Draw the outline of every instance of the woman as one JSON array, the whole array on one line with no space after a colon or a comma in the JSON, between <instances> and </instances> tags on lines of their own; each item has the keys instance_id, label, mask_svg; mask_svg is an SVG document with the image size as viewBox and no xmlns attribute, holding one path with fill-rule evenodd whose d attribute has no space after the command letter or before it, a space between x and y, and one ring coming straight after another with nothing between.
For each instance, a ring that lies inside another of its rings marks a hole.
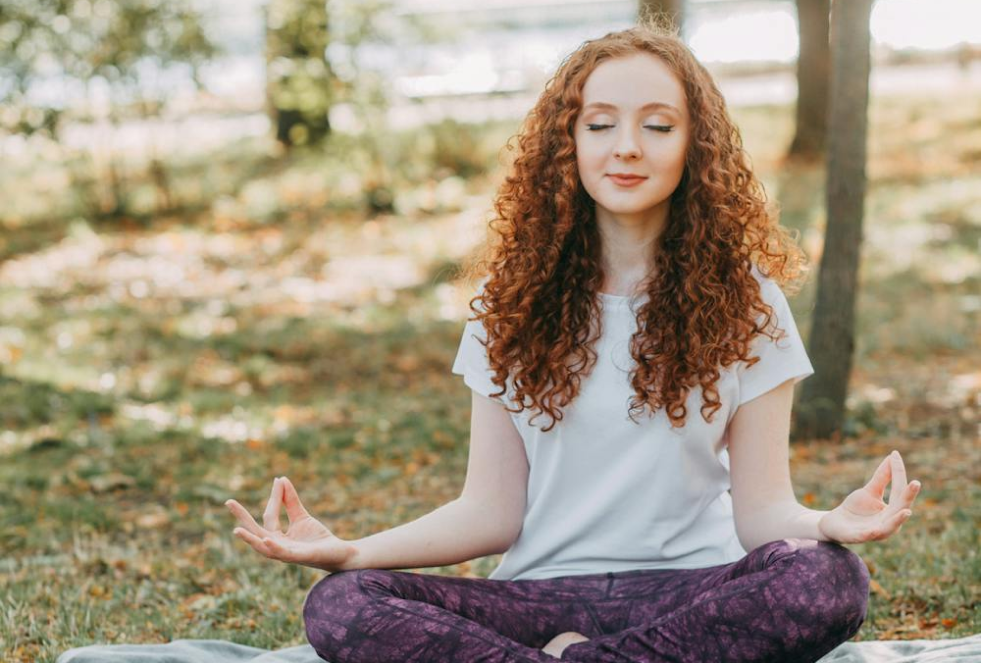
<instances>
[{"instance_id":1,"label":"woman","mask_svg":"<svg viewBox=\"0 0 981 663\"><path fill-rule=\"evenodd\" d=\"M267 557L333 571L309 592L303 609L308 639L321 657L334 663L477 661L509 662L814 661L856 633L866 616L869 574L861 558L839 544L885 539L909 518L919 482L908 483L897 452L883 460L869 481L830 512L806 510L794 498L787 462L793 385L813 372L779 283L790 283L803 272L803 255L769 212L714 81L678 38L642 26L587 42L565 60L524 123L511 173L497 193L493 240L473 269L485 274L453 368L473 390L469 467L460 498L409 524L356 541L342 541L306 512L288 479L276 479L261 528L236 501L227 503L242 525L234 533ZM488 579L447 577L390 570L446 565L500 552L506 555ZM278 516L283 504L291 522L282 533ZM881 498L892 480L889 504Z\"/></svg>"}]
</instances>

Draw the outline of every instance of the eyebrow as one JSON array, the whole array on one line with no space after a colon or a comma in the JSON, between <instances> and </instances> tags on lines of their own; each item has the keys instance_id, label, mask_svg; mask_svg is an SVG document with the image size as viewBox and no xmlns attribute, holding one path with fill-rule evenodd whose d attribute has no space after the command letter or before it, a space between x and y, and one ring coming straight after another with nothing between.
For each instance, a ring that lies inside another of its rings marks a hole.
<instances>
[{"instance_id":1,"label":"eyebrow","mask_svg":"<svg viewBox=\"0 0 981 663\"><path fill-rule=\"evenodd\" d=\"M640 110L655 109L666 109L674 112L680 115L680 111L673 105L663 102L650 102L640 107ZM593 102L584 106L583 110L591 108L600 108L616 110L619 108L612 104L605 102Z\"/></svg>"}]
</instances>

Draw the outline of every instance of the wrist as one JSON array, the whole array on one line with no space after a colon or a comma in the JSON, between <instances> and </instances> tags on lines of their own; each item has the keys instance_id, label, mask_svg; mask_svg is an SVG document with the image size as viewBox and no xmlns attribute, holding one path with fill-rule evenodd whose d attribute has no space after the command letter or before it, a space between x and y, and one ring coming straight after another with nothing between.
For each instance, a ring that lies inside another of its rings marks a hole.
<instances>
[{"instance_id":1,"label":"wrist","mask_svg":"<svg viewBox=\"0 0 981 663\"><path fill-rule=\"evenodd\" d=\"M359 546L354 542L349 542L350 547L348 556L341 564L337 566L335 570L340 571L356 570L366 568L363 554Z\"/></svg>"},{"instance_id":2,"label":"wrist","mask_svg":"<svg viewBox=\"0 0 981 663\"><path fill-rule=\"evenodd\" d=\"M830 541L831 539L824 532L821 527L821 521L830 511L813 510L802 506L801 510L796 519L803 534L800 538L806 538L821 541Z\"/></svg>"}]
</instances>

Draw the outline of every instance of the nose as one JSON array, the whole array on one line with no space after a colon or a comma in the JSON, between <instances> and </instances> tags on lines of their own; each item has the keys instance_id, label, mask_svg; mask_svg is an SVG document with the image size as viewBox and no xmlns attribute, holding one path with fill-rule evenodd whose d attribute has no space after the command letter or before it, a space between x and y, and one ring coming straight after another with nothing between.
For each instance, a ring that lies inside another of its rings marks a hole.
<instances>
[{"instance_id":1,"label":"nose","mask_svg":"<svg viewBox=\"0 0 981 663\"><path fill-rule=\"evenodd\" d=\"M626 128L618 133L613 153L616 159L635 159L640 157L640 147L633 130L629 128Z\"/></svg>"}]
</instances>

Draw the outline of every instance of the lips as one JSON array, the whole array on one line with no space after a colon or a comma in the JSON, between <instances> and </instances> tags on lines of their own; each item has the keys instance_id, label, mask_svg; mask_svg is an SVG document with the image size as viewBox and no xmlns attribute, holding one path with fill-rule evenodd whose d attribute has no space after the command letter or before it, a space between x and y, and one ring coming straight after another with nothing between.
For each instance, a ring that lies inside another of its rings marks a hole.
<instances>
[{"instance_id":1,"label":"lips","mask_svg":"<svg viewBox=\"0 0 981 663\"><path fill-rule=\"evenodd\" d=\"M609 174L608 177L615 183L622 186L634 186L647 179L648 178L639 175L621 174Z\"/></svg>"}]
</instances>

